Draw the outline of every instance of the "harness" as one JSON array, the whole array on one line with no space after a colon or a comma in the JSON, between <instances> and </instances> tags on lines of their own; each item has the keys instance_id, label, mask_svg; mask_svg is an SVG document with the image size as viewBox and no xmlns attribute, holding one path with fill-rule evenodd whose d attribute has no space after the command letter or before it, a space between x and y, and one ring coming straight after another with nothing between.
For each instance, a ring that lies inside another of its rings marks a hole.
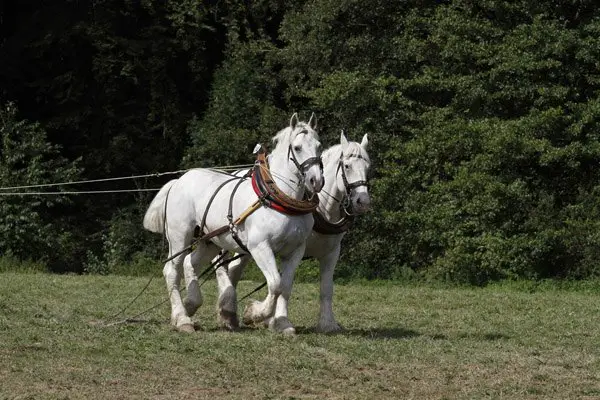
<instances>
[{"instance_id":1,"label":"harness","mask_svg":"<svg viewBox=\"0 0 600 400\"><path fill-rule=\"evenodd\" d=\"M195 239L195 241L207 241L228 231L229 230L233 238L240 247L245 253L249 253L249 251L238 236L236 227L240 224L261 205L259 201L255 202L250 206L234 221L232 215L233 199L237 190L243 181L247 179L250 174L248 173L241 177L235 176L221 183L217 189L213 193L206 207L201 223L198 227L198 233L203 232L205 226L208 213L213 202L218 192L227 184L237 179L238 181L235 186L230 197L228 212L227 217L229 224L207 233Z\"/></svg>"},{"instance_id":2,"label":"harness","mask_svg":"<svg viewBox=\"0 0 600 400\"><path fill-rule=\"evenodd\" d=\"M313 231L326 235L335 235L346 232L353 226L354 222L354 215L346 215L339 221L335 223L332 223L328 221L319 213L316 210L313 214L314 222Z\"/></svg>"},{"instance_id":3,"label":"harness","mask_svg":"<svg viewBox=\"0 0 600 400\"><path fill-rule=\"evenodd\" d=\"M252 171L252 186L261 203L265 206L285 214L292 215L303 215L315 211L319 203L318 196L313 196L307 199L297 200L292 198L280 190L275 183L269 169L265 151L261 148L257 155L257 160ZM318 157L312 157L299 164L292 152L290 158L304 175L305 171L313 165L317 163L322 167L322 160ZM291 151L291 145L288 151L288 157Z\"/></svg>"},{"instance_id":4,"label":"harness","mask_svg":"<svg viewBox=\"0 0 600 400\"><path fill-rule=\"evenodd\" d=\"M253 168L243 176L233 176L221 183L213 193L206 207L200 224L196 229L196 234L193 243L164 261L169 261L192 248L195 244L201 241L205 242L229 231L235 241L245 253L250 253L237 234L237 226L244 222L248 216L262 206L268 207L285 214L292 215L301 215L313 212L319 204L319 199L316 195L304 200L295 200L280 190L275 183L270 172L264 149L261 145L257 152L257 159ZM203 235L209 210L219 191L226 185L234 180L238 180L230 196L227 219L230 223ZM232 215L233 201L236 192L243 181L251 177L253 189L259 198L234 220ZM322 168L322 162L320 157L312 157L299 164L297 160L290 145L288 151L288 156L304 176L306 172L312 165L317 164Z\"/></svg>"},{"instance_id":5,"label":"harness","mask_svg":"<svg viewBox=\"0 0 600 400\"><path fill-rule=\"evenodd\" d=\"M316 232L326 235L334 235L346 232L354 225L354 215L352 212L352 205L350 199L351 192L352 190L361 186L368 186L368 182L365 180L361 180L349 183L343 165L344 154L342 153L338 162L338 166L336 172L336 177L340 170L342 171L342 179L344 184L345 190L344 196L340 202L340 208L343 218L334 224L328 221L319 213L315 210L313 213L314 222L313 229ZM347 157L353 157L365 160L361 155L351 155Z\"/></svg>"}]
</instances>

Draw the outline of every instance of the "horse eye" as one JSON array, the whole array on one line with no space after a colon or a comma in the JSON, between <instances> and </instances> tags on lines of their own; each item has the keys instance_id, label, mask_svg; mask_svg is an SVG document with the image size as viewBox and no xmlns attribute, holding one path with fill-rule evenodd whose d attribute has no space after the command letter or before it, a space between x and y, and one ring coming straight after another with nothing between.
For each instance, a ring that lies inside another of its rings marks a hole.
<instances>
[{"instance_id":1,"label":"horse eye","mask_svg":"<svg viewBox=\"0 0 600 400\"><path fill-rule=\"evenodd\" d=\"M344 165L345 169L350 169L350 165L348 164L346 164Z\"/></svg>"},{"instance_id":2,"label":"horse eye","mask_svg":"<svg viewBox=\"0 0 600 400\"><path fill-rule=\"evenodd\" d=\"M301 146L294 146L294 151L299 152L300 152L301 148Z\"/></svg>"}]
</instances>

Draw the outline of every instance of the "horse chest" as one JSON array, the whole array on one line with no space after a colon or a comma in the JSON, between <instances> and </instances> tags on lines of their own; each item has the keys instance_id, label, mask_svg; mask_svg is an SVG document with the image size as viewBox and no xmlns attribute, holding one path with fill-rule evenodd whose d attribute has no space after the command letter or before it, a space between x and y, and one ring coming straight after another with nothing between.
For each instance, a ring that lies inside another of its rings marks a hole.
<instances>
[{"instance_id":1,"label":"horse chest","mask_svg":"<svg viewBox=\"0 0 600 400\"><path fill-rule=\"evenodd\" d=\"M340 243L345 233L334 235L325 235L312 231L308 238L306 242L305 257L314 257L318 259L322 258L339 249Z\"/></svg>"},{"instance_id":2,"label":"horse chest","mask_svg":"<svg viewBox=\"0 0 600 400\"><path fill-rule=\"evenodd\" d=\"M301 242L306 240L310 232L307 224L303 221L300 223L290 223L282 225L276 234L281 237L286 241Z\"/></svg>"},{"instance_id":3,"label":"horse chest","mask_svg":"<svg viewBox=\"0 0 600 400\"><path fill-rule=\"evenodd\" d=\"M296 218L287 218L282 221L276 221L275 219L269 224L267 229L261 232L270 244L271 248L277 253L287 253L292 251L305 242L310 232L310 223L307 222L305 218L300 217Z\"/></svg>"}]
</instances>

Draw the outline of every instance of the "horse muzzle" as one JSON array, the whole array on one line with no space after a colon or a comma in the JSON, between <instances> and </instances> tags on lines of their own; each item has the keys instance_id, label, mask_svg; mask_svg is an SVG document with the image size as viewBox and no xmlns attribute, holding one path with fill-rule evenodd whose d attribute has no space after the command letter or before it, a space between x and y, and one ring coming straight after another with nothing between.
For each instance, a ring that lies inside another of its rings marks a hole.
<instances>
[{"instance_id":1,"label":"horse muzzle","mask_svg":"<svg viewBox=\"0 0 600 400\"><path fill-rule=\"evenodd\" d=\"M320 192L324 185L324 177L320 165L313 165L306 171L305 177L306 189L311 192L315 194Z\"/></svg>"},{"instance_id":2,"label":"horse muzzle","mask_svg":"<svg viewBox=\"0 0 600 400\"><path fill-rule=\"evenodd\" d=\"M361 214L365 213L370 210L371 206L371 202L370 197L368 193L361 192L356 195L352 201L352 211L356 214Z\"/></svg>"}]
</instances>

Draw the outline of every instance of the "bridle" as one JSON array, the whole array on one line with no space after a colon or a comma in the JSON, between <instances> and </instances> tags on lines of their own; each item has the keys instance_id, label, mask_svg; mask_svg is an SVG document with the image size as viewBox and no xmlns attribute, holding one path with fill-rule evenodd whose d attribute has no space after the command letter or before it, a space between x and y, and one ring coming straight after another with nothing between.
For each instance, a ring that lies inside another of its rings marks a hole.
<instances>
[{"instance_id":1,"label":"bridle","mask_svg":"<svg viewBox=\"0 0 600 400\"><path fill-rule=\"evenodd\" d=\"M353 190L359 187L364 186L368 188L369 184L367 180L360 180L350 183L348 181L343 163L344 157L343 153L342 153L339 160L337 169L336 174L336 178L341 168L342 174L342 179L344 184L345 190L345 195L340 204L341 207L347 215L352 215L352 205L350 199L352 190ZM358 154L346 156L349 158L358 158L367 161L365 158Z\"/></svg>"},{"instance_id":2,"label":"bridle","mask_svg":"<svg viewBox=\"0 0 600 400\"><path fill-rule=\"evenodd\" d=\"M323 172L323 165L322 160L320 156L311 157L305 160L301 163L298 161L292 148L291 143L288 148L288 157L295 165L300 172L303 178L305 178L306 172L314 165L319 165L321 172Z\"/></svg>"},{"instance_id":3,"label":"bridle","mask_svg":"<svg viewBox=\"0 0 600 400\"><path fill-rule=\"evenodd\" d=\"M342 152L339 159L336 174L336 179L341 168L342 172L342 178L345 189L344 197L340 200L330 195L328 195L339 203L342 214L342 218L337 222L333 223L328 221L317 211L313 212L314 224L312 229L321 234L330 235L335 235L343 233L347 231L353 226L355 214L352 212L351 191L362 186L370 186L366 180L360 180L350 183L346 175L344 165L343 166L344 156ZM354 157L367 161L365 158L359 155L350 155L346 158Z\"/></svg>"}]
</instances>

